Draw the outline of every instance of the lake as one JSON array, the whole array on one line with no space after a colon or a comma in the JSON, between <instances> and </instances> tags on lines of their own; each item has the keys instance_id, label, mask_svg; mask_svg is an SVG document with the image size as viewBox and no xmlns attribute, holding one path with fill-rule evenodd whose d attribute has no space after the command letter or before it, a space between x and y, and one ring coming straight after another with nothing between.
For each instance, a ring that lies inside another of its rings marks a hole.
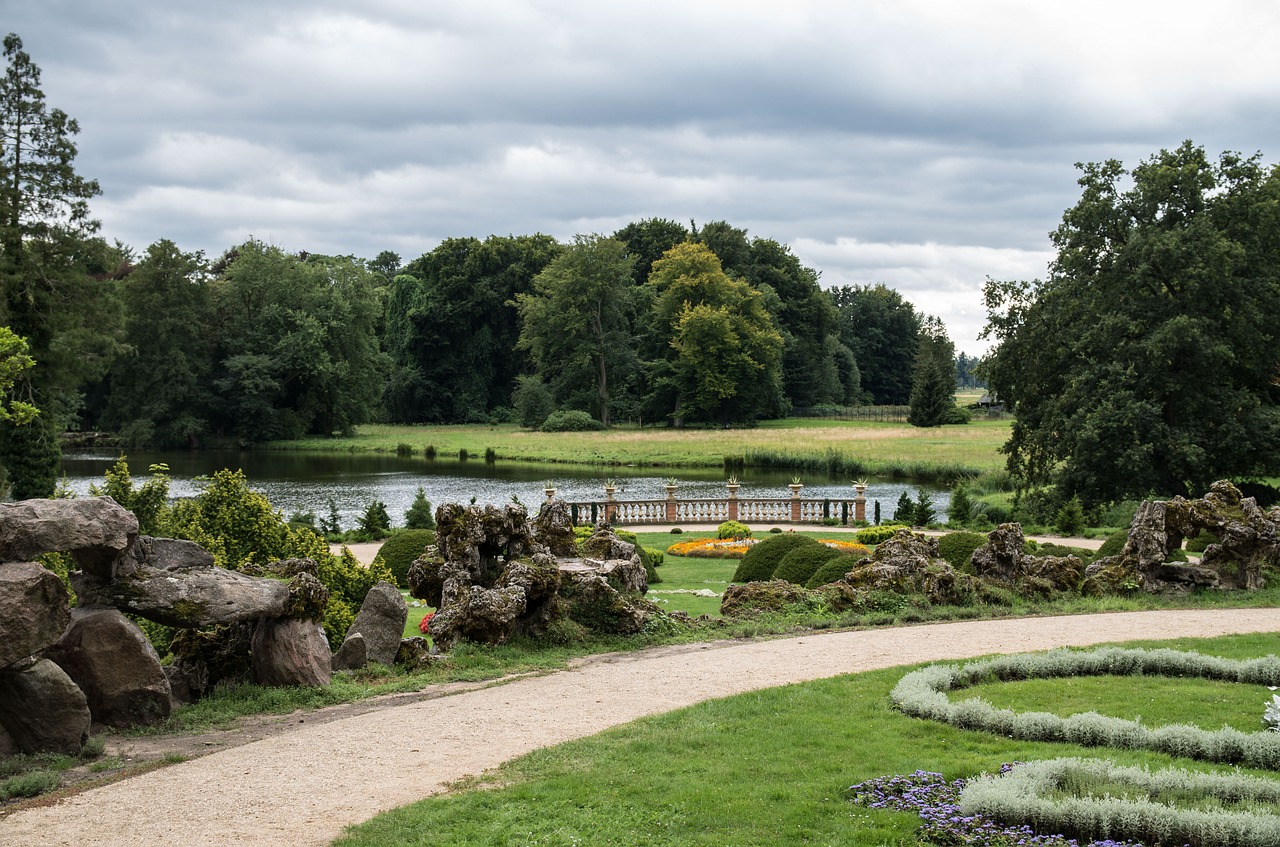
<instances>
[{"instance_id":1,"label":"lake","mask_svg":"<svg viewBox=\"0 0 1280 847\"><path fill-rule=\"evenodd\" d=\"M189 497L200 492L200 479L224 468L244 470L251 488L264 494L275 508L287 514L312 511L318 518L328 516L332 501L344 529L352 529L369 504L378 499L386 505L394 526L402 525L404 515L420 486L434 507L446 502L502 504L515 498L533 508L543 501L543 482L550 481L565 500L602 499L605 479L617 479L619 500L663 499L665 478L678 478L678 498L716 498L725 496L725 472L715 469L662 469L615 467L599 468L497 461L437 459L368 453L307 453L288 451L135 451L126 456L136 484L146 480L150 464L168 464L173 497ZM103 484L103 473L117 460L119 453L103 450L64 453L62 467L69 489L87 496L90 484ZM746 470L741 476L740 498L787 496L791 472ZM870 518L875 500L881 501L883 519L888 521L903 490L914 495L919 485L910 482L870 480L866 493ZM802 477L804 498L853 498L849 480L820 478L808 473ZM936 511L942 516L949 502L948 492L935 486L924 486L933 496Z\"/></svg>"}]
</instances>

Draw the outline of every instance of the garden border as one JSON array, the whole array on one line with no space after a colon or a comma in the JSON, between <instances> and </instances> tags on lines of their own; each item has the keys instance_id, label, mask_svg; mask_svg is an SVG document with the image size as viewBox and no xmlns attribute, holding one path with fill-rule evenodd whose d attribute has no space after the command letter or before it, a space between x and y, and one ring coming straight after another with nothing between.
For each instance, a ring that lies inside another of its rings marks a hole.
<instances>
[{"instance_id":1,"label":"garden border","mask_svg":"<svg viewBox=\"0 0 1280 847\"><path fill-rule=\"evenodd\" d=\"M1261 685L1280 685L1280 659L1273 655L1253 660L1237 661L1172 649L1106 648L1090 651L1057 650L1036 654L1018 654L959 665L930 665L905 675L889 695L894 706L910 716L947 723L961 728L995 733L1024 740L1072 743L1090 747L1106 746L1122 749L1144 749L1187 758L1280 771L1280 733L1262 731L1249 733L1230 728L1207 730L1179 723L1151 729L1137 722L1086 711L1065 718L1046 712L1019 712L997 708L977 697L953 703L945 693L980 681L1106 675L1151 675L1171 677L1192 677Z\"/></svg>"}]
</instances>

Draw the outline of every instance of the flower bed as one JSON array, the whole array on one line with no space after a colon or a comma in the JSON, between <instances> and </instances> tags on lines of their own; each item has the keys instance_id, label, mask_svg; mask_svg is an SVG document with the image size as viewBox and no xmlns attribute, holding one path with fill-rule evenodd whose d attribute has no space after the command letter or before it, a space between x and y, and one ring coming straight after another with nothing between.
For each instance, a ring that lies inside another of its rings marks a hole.
<instances>
[{"instance_id":1,"label":"flower bed","mask_svg":"<svg viewBox=\"0 0 1280 847\"><path fill-rule=\"evenodd\" d=\"M697 540L674 543L666 549L666 554L692 558L741 559L754 544L758 543L756 539L726 539L709 538ZM850 539L818 539L820 543L832 548L842 555L869 555L870 550L865 546Z\"/></svg>"}]
</instances>

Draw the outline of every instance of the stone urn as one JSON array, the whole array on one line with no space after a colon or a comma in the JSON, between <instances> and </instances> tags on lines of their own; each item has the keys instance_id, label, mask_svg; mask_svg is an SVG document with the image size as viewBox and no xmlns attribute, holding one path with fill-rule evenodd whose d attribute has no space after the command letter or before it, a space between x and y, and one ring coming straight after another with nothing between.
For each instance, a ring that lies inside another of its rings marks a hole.
<instances>
[{"instance_id":1,"label":"stone urn","mask_svg":"<svg viewBox=\"0 0 1280 847\"><path fill-rule=\"evenodd\" d=\"M740 487L740 483L727 483L726 486L730 497L736 498Z\"/></svg>"},{"instance_id":2,"label":"stone urn","mask_svg":"<svg viewBox=\"0 0 1280 847\"><path fill-rule=\"evenodd\" d=\"M547 486L543 489L547 501L551 501L555 496L557 490L555 487Z\"/></svg>"},{"instance_id":3,"label":"stone urn","mask_svg":"<svg viewBox=\"0 0 1280 847\"><path fill-rule=\"evenodd\" d=\"M804 487L802 483L794 482L789 484L788 485L792 497L798 497L801 490Z\"/></svg>"},{"instance_id":4,"label":"stone urn","mask_svg":"<svg viewBox=\"0 0 1280 847\"><path fill-rule=\"evenodd\" d=\"M673 484L664 485L665 493L667 499L673 499L677 490L677 486Z\"/></svg>"}]
</instances>

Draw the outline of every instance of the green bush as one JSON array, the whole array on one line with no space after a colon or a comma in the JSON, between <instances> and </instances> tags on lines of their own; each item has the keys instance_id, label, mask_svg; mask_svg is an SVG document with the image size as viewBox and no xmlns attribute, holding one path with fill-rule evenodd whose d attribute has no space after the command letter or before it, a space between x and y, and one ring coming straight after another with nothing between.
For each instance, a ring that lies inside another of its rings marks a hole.
<instances>
[{"instance_id":1,"label":"green bush","mask_svg":"<svg viewBox=\"0 0 1280 847\"><path fill-rule=\"evenodd\" d=\"M870 545L876 545L895 535L898 531L911 528L901 524L893 523L864 528L857 531L854 536L859 543Z\"/></svg>"},{"instance_id":2,"label":"green bush","mask_svg":"<svg viewBox=\"0 0 1280 847\"><path fill-rule=\"evenodd\" d=\"M566 432L599 431L606 428L601 422L594 419L586 412L574 410L552 412L545 420L540 428L544 432Z\"/></svg>"},{"instance_id":3,"label":"green bush","mask_svg":"<svg viewBox=\"0 0 1280 847\"><path fill-rule=\"evenodd\" d=\"M948 533L938 538L939 555L957 570L965 570L969 568L970 558L975 550L987 543L987 537L983 534L975 532L962 531Z\"/></svg>"},{"instance_id":4,"label":"green bush","mask_svg":"<svg viewBox=\"0 0 1280 847\"><path fill-rule=\"evenodd\" d=\"M666 554L661 550L636 545L646 571L647 580L650 585L660 583L663 581L661 577L657 572L657 568L662 565Z\"/></svg>"},{"instance_id":5,"label":"green bush","mask_svg":"<svg viewBox=\"0 0 1280 847\"><path fill-rule=\"evenodd\" d=\"M1096 558L1115 556L1120 554L1128 538L1128 529L1120 530L1108 536L1096 553Z\"/></svg>"},{"instance_id":6,"label":"green bush","mask_svg":"<svg viewBox=\"0 0 1280 847\"><path fill-rule=\"evenodd\" d=\"M850 571L854 568L861 557L853 555L838 555L821 564L805 584L805 588L816 588L840 580Z\"/></svg>"},{"instance_id":7,"label":"green bush","mask_svg":"<svg viewBox=\"0 0 1280 847\"><path fill-rule=\"evenodd\" d=\"M364 513L358 520L358 531L367 537L367 540L377 540L387 536L391 526L391 520L385 503L375 500L369 504Z\"/></svg>"},{"instance_id":8,"label":"green bush","mask_svg":"<svg viewBox=\"0 0 1280 847\"><path fill-rule=\"evenodd\" d=\"M773 579L782 579L797 585L805 585L822 564L840 555L835 549L819 543L815 546L802 545L788 552L779 562L773 573Z\"/></svg>"},{"instance_id":9,"label":"green bush","mask_svg":"<svg viewBox=\"0 0 1280 847\"><path fill-rule=\"evenodd\" d=\"M1058 533L1068 536L1078 535L1085 527L1085 515L1082 503L1078 496L1074 496L1062 505L1055 514L1054 527Z\"/></svg>"},{"instance_id":10,"label":"green bush","mask_svg":"<svg viewBox=\"0 0 1280 847\"><path fill-rule=\"evenodd\" d=\"M961 483L954 486L951 492L951 498L948 513L949 522L957 526L963 526L968 524L972 518L973 506L966 486Z\"/></svg>"},{"instance_id":11,"label":"green bush","mask_svg":"<svg viewBox=\"0 0 1280 847\"><path fill-rule=\"evenodd\" d=\"M426 498L424 488L420 486L417 490L415 497L405 515L405 525L406 529L423 530L430 530L436 528L430 502Z\"/></svg>"},{"instance_id":12,"label":"green bush","mask_svg":"<svg viewBox=\"0 0 1280 847\"><path fill-rule=\"evenodd\" d=\"M1220 543L1220 539L1215 535L1206 531L1202 531L1195 537L1187 540L1185 546L1186 551L1190 552L1203 553L1210 544Z\"/></svg>"},{"instance_id":13,"label":"green bush","mask_svg":"<svg viewBox=\"0 0 1280 847\"><path fill-rule=\"evenodd\" d=\"M781 534L764 539L753 545L740 562L731 581L739 583L770 580L783 557L796 548L803 545L823 547L819 542L812 538L793 534Z\"/></svg>"},{"instance_id":14,"label":"green bush","mask_svg":"<svg viewBox=\"0 0 1280 847\"><path fill-rule=\"evenodd\" d=\"M743 539L752 537L752 532L747 525L737 521L731 520L723 522L719 525L717 538L722 539Z\"/></svg>"},{"instance_id":15,"label":"green bush","mask_svg":"<svg viewBox=\"0 0 1280 847\"><path fill-rule=\"evenodd\" d=\"M1050 543L1040 544L1035 554L1036 556L1045 557L1051 556L1058 557L1075 556L1088 566L1097 556L1097 551L1081 548Z\"/></svg>"},{"instance_id":16,"label":"green bush","mask_svg":"<svg viewBox=\"0 0 1280 847\"><path fill-rule=\"evenodd\" d=\"M408 529L393 534L382 546L375 557L375 562L381 562L390 571L396 585L403 588L408 586L407 574L410 566L424 551L427 546L435 542L435 533L428 529Z\"/></svg>"}]
</instances>

